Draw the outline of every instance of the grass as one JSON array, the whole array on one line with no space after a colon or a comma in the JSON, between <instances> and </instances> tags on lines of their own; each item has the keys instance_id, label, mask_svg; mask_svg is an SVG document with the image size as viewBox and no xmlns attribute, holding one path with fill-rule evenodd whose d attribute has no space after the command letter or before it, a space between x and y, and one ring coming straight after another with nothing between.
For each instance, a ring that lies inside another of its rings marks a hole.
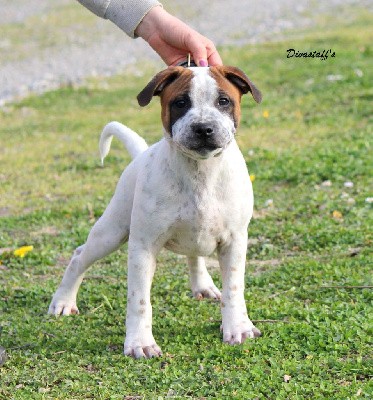
<instances>
[{"instance_id":1,"label":"grass","mask_svg":"<svg viewBox=\"0 0 373 400\"><path fill-rule=\"evenodd\" d=\"M79 88L67 87L8 106L0 114L1 160L0 183L0 248L5 249L0 256L0 344L7 349L9 359L0 370L0 399L160 399L164 398L271 399L340 399L371 398L372 357L371 342L372 329L371 263L372 232L371 204L365 200L371 196L372 92L371 81L372 31L367 28L373 22L371 17L364 15L338 25L322 21L318 30L303 33L303 38L263 45L221 49L224 59L244 69L263 92L265 101L258 107L248 97L243 100L243 117L238 139L251 174L255 174L254 189L256 200L255 217L249 227L250 241L247 260L246 295L249 314L264 334L262 338L234 347L222 344L219 331L220 313L217 303L191 299L184 259L165 251L160 255L152 292L155 338L166 354L160 359L134 361L122 356L126 295L126 247L97 264L89 271L78 298L81 315L56 319L46 315L48 304L74 248L84 241L92 225L102 212L110 198L120 173L130 158L116 141L103 169L99 165L97 150L98 135L105 123L112 119L123 121L142 134L150 144L160 138L159 107L156 100L146 109L139 109L134 98L154 71L149 67L143 77L121 76ZM333 48L337 57L323 61L312 59L285 59L288 47L307 50ZM34 250L23 258L15 257L11 250L25 244L34 246ZM219 271L211 265L212 275L220 285ZM353 187L344 187L347 181L353 182ZM329 80L339 74L340 80Z\"/></svg>"}]
</instances>

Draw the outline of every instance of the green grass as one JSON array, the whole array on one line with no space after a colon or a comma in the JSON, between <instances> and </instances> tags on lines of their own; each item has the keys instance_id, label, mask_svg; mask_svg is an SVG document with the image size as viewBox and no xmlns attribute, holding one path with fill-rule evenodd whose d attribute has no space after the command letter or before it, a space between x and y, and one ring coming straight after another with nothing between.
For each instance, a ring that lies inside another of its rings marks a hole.
<instances>
[{"instance_id":1,"label":"green grass","mask_svg":"<svg viewBox=\"0 0 373 400\"><path fill-rule=\"evenodd\" d=\"M244 69L263 92L265 101L259 107L248 97L243 100L243 117L238 139L251 174L255 174L255 217L249 227L250 240L246 279L246 298L250 316L263 333L263 337L232 348L221 343L219 305L209 301L198 302L191 297L184 259L167 252L160 255L152 293L155 338L164 351L163 358L137 361L122 356L126 299L126 247L97 264L89 271L78 298L81 315L56 319L46 315L48 304L74 248L83 243L94 221L101 214L110 198L120 173L130 158L116 141L103 169L99 165L97 146L98 136L105 123L112 119L120 120L139 132L151 143L160 138L159 106L155 100L147 109L139 109L134 98L154 71L149 67L143 77L122 76L77 89L68 87L12 105L0 113L0 216L0 247L14 249L27 243L35 249L24 258L15 258L9 250L0 256L0 344L7 349L10 358L0 370L0 399L156 399L160 398L275 399L339 399L372 398L372 308L371 283L372 212L366 197L372 197L372 86L371 59L373 50L372 18L366 15L340 25L321 22L318 30L306 33L304 37L276 43L221 50L225 60ZM326 60L285 59L288 47L304 50L334 48L337 58ZM220 285L218 269L211 267L212 275ZM327 75L342 75L342 80L329 81ZM344 187L345 181L353 181L353 188ZM291 376L289 383L284 381L285 374Z\"/></svg>"}]
</instances>

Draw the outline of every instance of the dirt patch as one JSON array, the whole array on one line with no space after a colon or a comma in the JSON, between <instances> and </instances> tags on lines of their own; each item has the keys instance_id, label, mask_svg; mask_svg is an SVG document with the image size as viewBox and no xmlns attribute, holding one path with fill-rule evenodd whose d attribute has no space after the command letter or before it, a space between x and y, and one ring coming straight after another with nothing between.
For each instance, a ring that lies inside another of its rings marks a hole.
<instances>
[{"instance_id":1,"label":"dirt patch","mask_svg":"<svg viewBox=\"0 0 373 400\"><path fill-rule=\"evenodd\" d=\"M50 236L56 236L59 234L59 230L56 227L52 226L45 226L38 230L31 233L31 236L34 237L38 237L43 235Z\"/></svg>"},{"instance_id":2,"label":"dirt patch","mask_svg":"<svg viewBox=\"0 0 373 400\"><path fill-rule=\"evenodd\" d=\"M276 259L271 259L269 260L254 260L248 261L246 265L251 267L254 266L254 271L250 272L250 275L254 276L258 276L270 270L272 270L278 267L282 264L282 260Z\"/></svg>"}]
</instances>

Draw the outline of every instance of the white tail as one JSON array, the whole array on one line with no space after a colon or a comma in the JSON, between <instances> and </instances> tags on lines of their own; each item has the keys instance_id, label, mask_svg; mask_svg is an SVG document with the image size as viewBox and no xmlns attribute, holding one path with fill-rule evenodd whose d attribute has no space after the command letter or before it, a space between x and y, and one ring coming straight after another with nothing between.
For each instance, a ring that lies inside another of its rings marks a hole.
<instances>
[{"instance_id":1,"label":"white tail","mask_svg":"<svg viewBox=\"0 0 373 400\"><path fill-rule=\"evenodd\" d=\"M139 154L145 151L148 147L144 139L139 136L138 134L119 122L114 121L107 124L102 131L99 143L99 148L100 152L101 162L103 164L104 159L109 153L112 140L113 136L117 137L124 145L127 150L130 154L133 159Z\"/></svg>"}]
</instances>

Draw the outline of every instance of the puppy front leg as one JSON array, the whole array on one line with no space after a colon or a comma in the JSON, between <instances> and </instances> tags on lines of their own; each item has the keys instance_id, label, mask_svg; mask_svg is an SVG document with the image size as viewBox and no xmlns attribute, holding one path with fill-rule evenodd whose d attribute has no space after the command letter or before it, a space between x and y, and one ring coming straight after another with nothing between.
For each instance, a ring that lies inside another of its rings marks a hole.
<instances>
[{"instance_id":1,"label":"puppy front leg","mask_svg":"<svg viewBox=\"0 0 373 400\"><path fill-rule=\"evenodd\" d=\"M128 263L127 296L126 338L124 345L124 354L136 358L149 358L161 355L161 350L155 341L152 332L152 308L150 300L150 291L156 263L155 256L151 251L144 249L144 244L137 245L130 239L128 251L129 255Z\"/></svg>"},{"instance_id":2,"label":"puppy front leg","mask_svg":"<svg viewBox=\"0 0 373 400\"><path fill-rule=\"evenodd\" d=\"M256 328L248 317L244 296L244 282L245 266L247 243L247 233L245 229L245 232L234 234L230 242L221 246L218 252L223 284L221 303L222 319L223 341L232 345L243 343L246 338L253 338L261 335L260 331Z\"/></svg>"}]
</instances>

